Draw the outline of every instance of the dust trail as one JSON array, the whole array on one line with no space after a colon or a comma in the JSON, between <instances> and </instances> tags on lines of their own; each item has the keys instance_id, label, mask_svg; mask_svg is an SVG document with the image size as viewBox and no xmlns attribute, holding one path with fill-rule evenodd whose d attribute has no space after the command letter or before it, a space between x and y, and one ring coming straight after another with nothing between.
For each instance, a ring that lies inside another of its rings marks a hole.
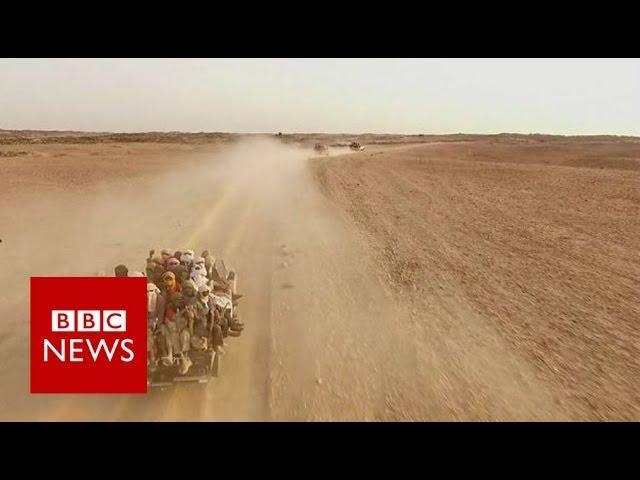
<instances>
[{"instance_id":1,"label":"dust trail","mask_svg":"<svg viewBox=\"0 0 640 480\"><path fill-rule=\"evenodd\" d=\"M27 309L26 294L4 313L19 327L10 329L12 350L0 373L0 381L9 386L1 414L4 418L181 420L186 419L391 419L397 407L414 418L428 416L425 400L416 389L416 349L406 339L409 318L391 290L380 278L373 255L358 232L320 193L308 169L309 150L283 145L267 139L252 139L220 150L208 158L185 158L167 174L120 180L76 191L64 192L41 203L24 204L22 220L11 232L22 240L8 267L25 286L29 275L91 275L100 269L110 274L115 264L124 263L132 270L142 269L149 248L209 249L239 271L239 289L245 294L239 311L248 327L242 337L231 340L222 375L203 389L184 385L156 396L28 396ZM42 237L55 244L55 249L42 245ZM31 264L29 272L20 267Z\"/></svg>"},{"instance_id":2,"label":"dust trail","mask_svg":"<svg viewBox=\"0 0 640 480\"><path fill-rule=\"evenodd\" d=\"M253 250L270 257L271 244L255 244L251 241L265 236L269 223L278 214L269 201L290 172L304 168L305 153L300 149L284 147L272 141L258 139L221 149L207 158L184 158L167 174L150 174L139 178L123 178L101 185L91 185L84 189L59 191L54 195L41 196L35 191L22 205L3 236L14 246L6 259L6 275L1 282L1 290L7 294L0 306L4 344L0 377L8 388L0 409L3 418L121 418L129 415L125 407L132 407L132 401L118 402L112 397L28 396L28 277L34 275L92 275L100 271L111 274L116 263L125 263L131 270L143 270L148 248L192 248L196 250L210 249L238 267L247 292L270 289L251 285L260 274L268 284L268 272L255 272L250 261L255 261ZM177 418L182 414L164 401L153 400L138 407L139 418ZM247 343L265 342L254 328ZM247 312L261 307L248 299ZM237 404L236 415L241 416L242 405ZM249 381L240 374L240 383ZM251 367L252 359L244 359ZM3 215L13 213L3 210Z\"/></svg>"}]
</instances>

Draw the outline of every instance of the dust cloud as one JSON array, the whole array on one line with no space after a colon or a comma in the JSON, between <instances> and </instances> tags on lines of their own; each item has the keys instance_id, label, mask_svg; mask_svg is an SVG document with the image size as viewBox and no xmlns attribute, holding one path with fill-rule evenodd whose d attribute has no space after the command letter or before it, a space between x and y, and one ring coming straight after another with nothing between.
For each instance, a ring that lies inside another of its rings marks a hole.
<instances>
[{"instance_id":1,"label":"dust cloud","mask_svg":"<svg viewBox=\"0 0 640 480\"><path fill-rule=\"evenodd\" d=\"M244 308L245 315L253 327L231 363L240 363L225 398L247 389L248 375L262 377L257 384L267 385L269 318L272 260L278 223L284 221L295 197L310 186L298 184L305 179L308 150L284 145L269 139L258 138L212 149L209 153L166 158L174 164L164 169L144 170L134 177L117 174L96 184L68 183L65 188L25 189L13 204L2 207L5 275L1 281L0 376L7 391L0 409L1 417L77 419L95 410L94 405L76 397L58 397L55 402L65 405L60 409L50 408L47 398L28 395L28 330L29 276L76 276L113 275L114 266L123 262L132 271L143 271L149 248L195 249L198 253L206 248L238 270L243 292L247 297ZM265 395L263 389L255 395L260 398L258 407L237 402L227 417L264 416ZM149 410L153 418L182 418L179 408L164 406ZM81 178L83 169L91 169L88 157L74 174ZM107 401L106 415L118 418L131 413L114 414ZM257 374L253 368L255 351L260 357ZM141 407L140 415L147 415L148 411ZM206 402L198 411L206 411ZM263 323L255 325L258 317Z\"/></svg>"},{"instance_id":2,"label":"dust cloud","mask_svg":"<svg viewBox=\"0 0 640 480\"><path fill-rule=\"evenodd\" d=\"M268 139L247 140L218 150L207 157L184 158L166 173L146 172L144 176L133 178L114 178L97 185L44 192L33 189L7 216L3 231L5 247L12 246L9 255L10 265L15 266L10 275L15 286L16 276L89 275L101 272L111 275L114 263L130 263L129 271L142 269L149 248L188 248L180 243L176 232L184 233L201 228L209 210L232 189L241 189L247 198L258 197L266 203L280 186L277 181L304 169L305 150L282 145Z\"/></svg>"}]
</instances>

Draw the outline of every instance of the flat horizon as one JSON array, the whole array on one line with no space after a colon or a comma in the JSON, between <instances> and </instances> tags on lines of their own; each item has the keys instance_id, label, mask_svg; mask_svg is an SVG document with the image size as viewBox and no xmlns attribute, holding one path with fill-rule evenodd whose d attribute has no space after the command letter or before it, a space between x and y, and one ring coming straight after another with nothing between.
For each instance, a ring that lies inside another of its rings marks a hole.
<instances>
[{"instance_id":1,"label":"flat horizon","mask_svg":"<svg viewBox=\"0 0 640 480\"><path fill-rule=\"evenodd\" d=\"M310 132L297 131L293 132L255 132L201 130L203 131L169 130L110 131L86 130L50 129L16 128L0 128L0 132L7 133L19 133L23 132L46 133L100 134L132 135L143 134L184 134L188 135L209 134L238 135L275 135L282 133L282 135L309 135L362 136L366 135L375 136L439 136L441 137L462 135L467 136L505 136L509 135L520 136L541 136L564 137L613 137L636 138L640 139L640 135L631 135L612 133L566 134L542 132L502 132L488 133L480 132L422 133L372 132L324 132L320 131Z\"/></svg>"}]
</instances>

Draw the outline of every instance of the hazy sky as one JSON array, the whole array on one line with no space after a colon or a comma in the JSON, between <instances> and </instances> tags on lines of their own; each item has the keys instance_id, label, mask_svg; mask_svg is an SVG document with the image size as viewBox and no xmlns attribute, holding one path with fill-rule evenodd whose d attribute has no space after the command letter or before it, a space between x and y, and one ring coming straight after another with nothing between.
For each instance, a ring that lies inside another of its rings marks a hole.
<instances>
[{"instance_id":1,"label":"hazy sky","mask_svg":"<svg viewBox=\"0 0 640 480\"><path fill-rule=\"evenodd\" d=\"M402 133L496 133L500 132L640 135L640 59L266 59L0 59L0 128L111 131L179 131Z\"/></svg>"}]
</instances>

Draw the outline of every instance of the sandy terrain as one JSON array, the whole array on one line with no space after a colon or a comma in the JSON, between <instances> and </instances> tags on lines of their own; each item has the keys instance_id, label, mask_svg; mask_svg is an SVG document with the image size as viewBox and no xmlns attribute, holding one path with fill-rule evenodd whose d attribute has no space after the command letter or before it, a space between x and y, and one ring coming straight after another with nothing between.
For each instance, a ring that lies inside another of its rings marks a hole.
<instances>
[{"instance_id":1,"label":"sandy terrain","mask_svg":"<svg viewBox=\"0 0 640 480\"><path fill-rule=\"evenodd\" d=\"M377 291L375 269L364 270L360 246L354 226L340 219L316 186L307 165L311 150L282 145L271 140L246 139L233 145L128 143L102 144L15 144L2 150L27 153L3 156L2 244L8 274L2 277L0 380L6 387L0 406L1 419L75 419L218 420L339 418L346 419L376 418L381 389L369 381L357 388L358 378L373 364L376 356L360 354L370 338L370 348L379 348L382 334L367 331L368 316L386 308ZM210 249L238 269L242 298L241 314L248 326L242 338L231 340L224 366L225 374L207 387L191 385L147 396L58 396L28 395L28 277L32 275L90 275L112 271L114 265L124 262L133 270L141 269L149 247ZM353 371L342 376L342 366Z\"/></svg>"},{"instance_id":2,"label":"sandy terrain","mask_svg":"<svg viewBox=\"0 0 640 480\"><path fill-rule=\"evenodd\" d=\"M388 280L416 313L404 348L417 348L418 370L430 371L430 385L444 416L459 418L505 418L640 419L640 299L640 143L574 142L534 145L486 142L423 145L385 153L369 152L314 162L316 174L327 193L359 226L374 247ZM424 410L425 418L435 413Z\"/></svg>"},{"instance_id":3,"label":"sandy terrain","mask_svg":"<svg viewBox=\"0 0 640 480\"><path fill-rule=\"evenodd\" d=\"M639 360L638 300L640 211L640 144L633 139L595 138L584 140L524 136L440 137L367 136L357 140L369 143L366 152L312 160L309 146L318 141L334 146L334 153L355 137L330 135L264 137L215 134L122 136L0 131L0 244L5 272L0 281L0 419L94 420L210 420L579 419L640 417ZM238 269L242 316L248 327L242 337L230 340L222 376L205 387L190 385L142 396L28 395L28 278L32 275L92 275L121 263L142 270L149 247L210 249Z\"/></svg>"}]
</instances>

